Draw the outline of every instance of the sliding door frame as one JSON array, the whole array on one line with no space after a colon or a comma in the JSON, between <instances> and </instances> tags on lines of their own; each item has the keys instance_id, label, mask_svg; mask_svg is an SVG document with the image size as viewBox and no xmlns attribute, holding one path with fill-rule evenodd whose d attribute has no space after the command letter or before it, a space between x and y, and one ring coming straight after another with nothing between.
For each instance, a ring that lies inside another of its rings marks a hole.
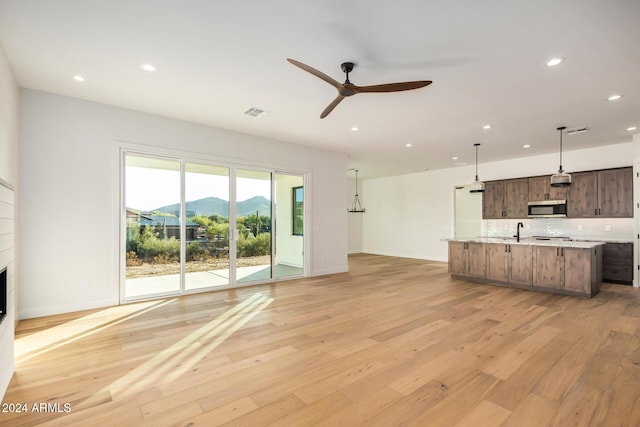
<instances>
[{"instance_id":1,"label":"sliding door frame","mask_svg":"<svg viewBox=\"0 0 640 427\"><path fill-rule=\"evenodd\" d=\"M310 234L312 219L311 175L310 171L275 165L243 162L202 154L150 147L127 142L120 141L117 149L118 163L117 174L118 202L116 208L117 212L116 216L118 224L116 241L118 250L114 257L114 264L118 270L117 274L119 285L119 303L127 303L145 300L199 293L277 282L310 276L311 243ZM138 298L126 298L126 264L125 260L126 248L126 166L125 162L128 155L176 161L180 162L180 211L181 217L180 240L180 289L176 292L160 293ZM196 163L206 165L228 167L229 173L229 284L225 286L216 286L185 290L186 246L186 232L185 163ZM236 268L237 241L234 237L237 232L236 191L236 169L258 170L271 173L271 276L269 280L241 283L237 283ZM274 272L276 221L274 199L276 173L302 175L305 195L303 208L304 212L303 227L304 239L303 274L299 276L276 278Z\"/></svg>"}]
</instances>

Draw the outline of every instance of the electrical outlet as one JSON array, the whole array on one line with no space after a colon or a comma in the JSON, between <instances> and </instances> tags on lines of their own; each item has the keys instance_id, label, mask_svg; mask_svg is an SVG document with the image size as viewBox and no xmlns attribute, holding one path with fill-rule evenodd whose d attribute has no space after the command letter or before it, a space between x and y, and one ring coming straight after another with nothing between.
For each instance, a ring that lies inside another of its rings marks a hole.
<instances>
[{"instance_id":1,"label":"electrical outlet","mask_svg":"<svg viewBox=\"0 0 640 427\"><path fill-rule=\"evenodd\" d=\"M525 228L528 230L530 230L531 227L530 224L526 224Z\"/></svg>"},{"instance_id":2,"label":"electrical outlet","mask_svg":"<svg viewBox=\"0 0 640 427\"><path fill-rule=\"evenodd\" d=\"M582 231L583 230L583 226L581 225L577 225L577 229L578 231Z\"/></svg>"},{"instance_id":3,"label":"electrical outlet","mask_svg":"<svg viewBox=\"0 0 640 427\"><path fill-rule=\"evenodd\" d=\"M605 231L610 232L611 230L611 226L609 225L605 225Z\"/></svg>"}]
</instances>

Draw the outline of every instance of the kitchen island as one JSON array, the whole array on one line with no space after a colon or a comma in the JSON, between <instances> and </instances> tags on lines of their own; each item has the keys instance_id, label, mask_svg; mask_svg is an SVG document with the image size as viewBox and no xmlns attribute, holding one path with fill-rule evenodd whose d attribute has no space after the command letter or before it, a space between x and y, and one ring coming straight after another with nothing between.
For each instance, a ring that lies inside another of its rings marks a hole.
<instances>
[{"instance_id":1,"label":"kitchen island","mask_svg":"<svg viewBox=\"0 0 640 427\"><path fill-rule=\"evenodd\" d=\"M483 283L590 298L599 292L602 281L603 242L592 242L578 241L522 239L518 241L514 238L469 238L469 239L449 239L449 272L453 278L460 278Z\"/></svg>"}]
</instances>

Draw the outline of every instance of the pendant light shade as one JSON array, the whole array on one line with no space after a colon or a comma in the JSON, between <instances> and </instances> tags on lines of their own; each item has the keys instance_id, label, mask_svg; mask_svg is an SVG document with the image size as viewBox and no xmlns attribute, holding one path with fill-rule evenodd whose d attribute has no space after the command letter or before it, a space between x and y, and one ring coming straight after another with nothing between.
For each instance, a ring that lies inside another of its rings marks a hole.
<instances>
[{"instance_id":1,"label":"pendant light shade","mask_svg":"<svg viewBox=\"0 0 640 427\"><path fill-rule=\"evenodd\" d=\"M355 171L355 195L353 201L351 205L347 210L352 213L364 213L366 210L362 204L359 197L358 192L358 170L356 169L350 169Z\"/></svg>"},{"instance_id":2,"label":"pendant light shade","mask_svg":"<svg viewBox=\"0 0 640 427\"><path fill-rule=\"evenodd\" d=\"M480 145L480 143L475 143L474 146L475 146L476 154L476 168L475 181L469 186L470 190L470 193L481 193L485 191L484 184L482 181L479 181L478 176L478 148Z\"/></svg>"},{"instance_id":3,"label":"pendant light shade","mask_svg":"<svg viewBox=\"0 0 640 427\"><path fill-rule=\"evenodd\" d=\"M571 185L571 175L564 172L562 165L562 133L566 127L562 126L557 128L560 133L560 163L558 172L552 175L550 179L550 185L554 187L565 187Z\"/></svg>"}]
</instances>

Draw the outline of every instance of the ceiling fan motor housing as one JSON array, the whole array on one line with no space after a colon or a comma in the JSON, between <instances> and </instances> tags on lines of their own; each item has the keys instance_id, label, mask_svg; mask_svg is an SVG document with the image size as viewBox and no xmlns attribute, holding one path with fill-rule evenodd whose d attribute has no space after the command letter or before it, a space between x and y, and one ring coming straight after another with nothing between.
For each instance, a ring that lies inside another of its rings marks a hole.
<instances>
[{"instance_id":1,"label":"ceiling fan motor housing","mask_svg":"<svg viewBox=\"0 0 640 427\"><path fill-rule=\"evenodd\" d=\"M348 73L352 72L355 65L355 63L351 62L345 62L341 64L341 68L343 72Z\"/></svg>"}]
</instances>

